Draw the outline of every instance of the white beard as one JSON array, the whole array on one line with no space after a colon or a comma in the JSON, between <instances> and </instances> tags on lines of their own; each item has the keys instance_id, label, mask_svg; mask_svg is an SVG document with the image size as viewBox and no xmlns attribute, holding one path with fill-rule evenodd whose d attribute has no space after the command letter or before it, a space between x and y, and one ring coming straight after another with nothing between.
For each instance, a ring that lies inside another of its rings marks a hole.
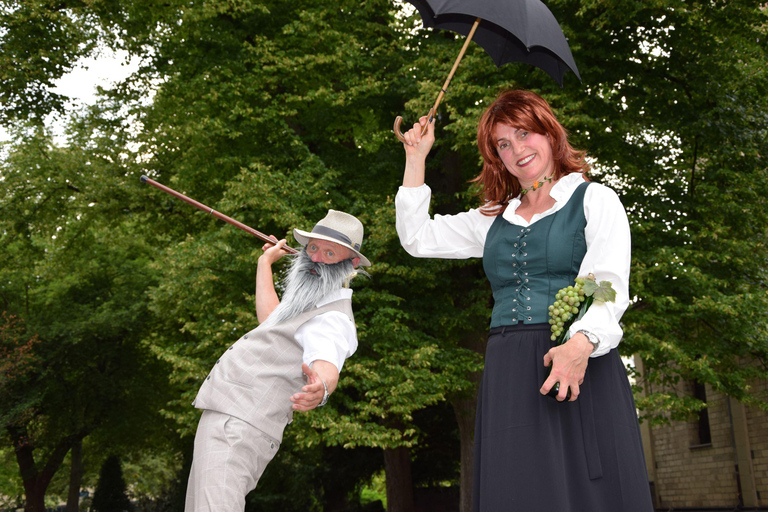
<instances>
[{"instance_id":1,"label":"white beard","mask_svg":"<svg viewBox=\"0 0 768 512\"><path fill-rule=\"evenodd\" d=\"M352 261L348 259L334 264L314 263L304 250L294 256L287 274L283 281L284 292L281 301L262 325L280 323L287 321L317 305L320 300L328 294L341 288L355 271Z\"/></svg>"}]
</instances>

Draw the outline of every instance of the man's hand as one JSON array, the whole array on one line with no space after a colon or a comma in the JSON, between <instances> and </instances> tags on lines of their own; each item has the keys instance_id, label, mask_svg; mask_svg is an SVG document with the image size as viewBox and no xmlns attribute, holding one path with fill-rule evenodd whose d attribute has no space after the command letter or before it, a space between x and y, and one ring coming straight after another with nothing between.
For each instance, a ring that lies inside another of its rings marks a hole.
<instances>
[{"instance_id":1,"label":"man's hand","mask_svg":"<svg viewBox=\"0 0 768 512\"><path fill-rule=\"evenodd\" d=\"M302 389L303 392L294 394L290 399L293 402L292 409L296 411L308 411L317 407L322 400L325 391L325 387L318 373L311 368L306 363L302 363L302 371L308 376L308 383Z\"/></svg>"},{"instance_id":2,"label":"man's hand","mask_svg":"<svg viewBox=\"0 0 768 512\"><path fill-rule=\"evenodd\" d=\"M272 264L288 253L284 248L286 241L285 239L278 241L274 236L270 236L274 243L266 242L263 247L264 253L258 258L256 278L255 306L257 314L257 318L260 323L264 322L279 304L279 298L275 290L274 286L272 270Z\"/></svg>"},{"instance_id":3,"label":"man's hand","mask_svg":"<svg viewBox=\"0 0 768 512\"><path fill-rule=\"evenodd\" d=\"M274 241L274 243L268 242L264 244L263 249L264 253L259 258L259 262L262 262L271 265L290 252L284 249L286 243L285 239L278 241L275 236L270 236Z\"/></svg>"},{"instance_id":4,"label":"man's hand","mask_svg":"<svg viewBox=\"0 0 768 512\"><path fill-rule=\"evenodd\" d=\"M324 395L325 388L322 381L324 381L327 386L329 394L333 393L337 386L339 375L337 367L332 363L322 360L315 360L312 364L314 368L310 368L307 364L302 364L302 370L307 376L307 383L302 389L302 393L296 393L290 399L293 403L292 409L298 411L308 411L315 408L321 402Z\"/></svg>"},{"instance_id":5,"label":"man's hand","mask_svg":"<svg viewBox=\"0 0 768 512\"><path fill-rule=\"evenodd\" d=\"M549 376L540 389L541 394L546 395L558 381L560 385L557 397L558 402L565 400L567 392L570 386L571 396L570 401L575 401L580 393L579 386L583 381L590 355L594 347L583 333L577 333L565 343L550 349L543 358L544 366L553 365Z\"/></svg>"}]
</instances>

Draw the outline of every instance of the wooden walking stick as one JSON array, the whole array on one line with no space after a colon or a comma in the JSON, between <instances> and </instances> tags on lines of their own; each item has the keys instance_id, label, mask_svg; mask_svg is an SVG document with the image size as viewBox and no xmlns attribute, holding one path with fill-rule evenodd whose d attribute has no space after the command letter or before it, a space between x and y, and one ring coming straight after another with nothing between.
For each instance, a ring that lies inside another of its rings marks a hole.
<instances>
[{"instance_id":1,"label":"wooden walking stick","mask_svg":"<svg viewBox=\"0 0 768 512\"><path fill-rule=\"evenodd\" d=\"M243 230L265 242L275 244L275 240L256 230L213 209L170 188L151 179L146 176L142 175L140 179L143 183L147 183L194 206L199 209L208 213L230 224ZM299 253L296 249L285 245L282 249L291 254Z\"/></svg>"}]
</instances>

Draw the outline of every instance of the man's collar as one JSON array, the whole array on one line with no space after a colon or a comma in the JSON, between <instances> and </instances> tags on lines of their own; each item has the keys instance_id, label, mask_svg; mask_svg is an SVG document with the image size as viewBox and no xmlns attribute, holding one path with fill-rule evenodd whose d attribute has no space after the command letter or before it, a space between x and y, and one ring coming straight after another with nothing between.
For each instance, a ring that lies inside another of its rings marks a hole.
<instances>
[{"instance_id":1,"label":"man's collar","mask_svg":"<svg viewBox=\"0 0 768 512\"><path fill-rule=\"evenodd\" d=\"M316 305L318 308L335 301L346 299L351 299L353 291L351 288L339 288L339 289L330 293L325 295Z\"/></svg>"}]
</instances>

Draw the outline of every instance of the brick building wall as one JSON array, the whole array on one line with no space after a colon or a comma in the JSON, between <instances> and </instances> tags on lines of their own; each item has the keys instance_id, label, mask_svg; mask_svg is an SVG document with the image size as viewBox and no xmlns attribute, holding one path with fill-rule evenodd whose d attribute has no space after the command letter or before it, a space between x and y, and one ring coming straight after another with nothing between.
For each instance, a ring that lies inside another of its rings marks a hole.
<instances>
[{"instance_id":1,"label":"brick building wall","mask_svg":"<svg viewBox=\"0 0 768 512\"><path fill-rule=\"evenodd\" d=\"M746 408L747 428L750 434L750 448L752 460L752 464L759 503L763 506L768 507L768 412L759 410L755 408ZM764 381L755 386L756 391L764 394L768 393L768 383Z\"/></svg>"},{"instance_id":2,"label":"brick building wall","mask_svg":"<svg viewBox=\"0 0 768 512\"><path fill-rule=\"evenodd\" d=\"M710 437L702 439L699 420L695 420L651 427L645 423L641 425L649 477L654 491L657 510L688 509L733 509L741 503L744 508L768 510L768 412L748 407L705 386L708 425ZM694 385L687 382L677 391L695 395ZM758 387L766 391L766 383L760 383Z\"/></svg>"}]
</instances>

